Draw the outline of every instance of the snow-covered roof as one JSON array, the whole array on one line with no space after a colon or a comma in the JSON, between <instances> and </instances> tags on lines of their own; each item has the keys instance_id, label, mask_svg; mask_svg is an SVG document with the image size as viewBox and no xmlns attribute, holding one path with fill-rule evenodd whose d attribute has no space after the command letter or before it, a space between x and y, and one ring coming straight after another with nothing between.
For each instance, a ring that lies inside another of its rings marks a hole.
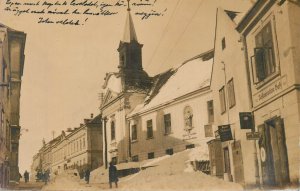
<instances>
[{"instance_id":1,"label":"snow-covered roof","mask_svg":"<svg viewBox=\"0 0 300 191\"><path fill-rule=\"evenodd\" d=\"M154 77L154 83L152 88L149 94L143 103L139 105L133 110L129 116L132 116L136 114L166 103L170 102L179 97L195 91L201 89L210 85L210 80L212 68L213 56L213 50L210 50L191 59L185 62L181 66L169 70Z\"/></svg>"}]
</instances>

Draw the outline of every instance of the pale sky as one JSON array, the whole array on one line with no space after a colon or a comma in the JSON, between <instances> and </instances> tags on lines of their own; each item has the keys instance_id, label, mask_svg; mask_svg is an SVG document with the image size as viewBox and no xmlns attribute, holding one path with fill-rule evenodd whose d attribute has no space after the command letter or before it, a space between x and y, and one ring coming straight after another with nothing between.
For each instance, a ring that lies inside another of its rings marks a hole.
<instances>
[{"instance_id":1,"label":"pale sky","mask_svg":"<svg viewBox=\"0 0 300 191\"><path fill-rule=\"evenodd\" d=\"M48 142L52 137L52 130L57 137L64 129L78 127L82 120L89 117L91 113L99 114L99 103L98 96L100 92L104 77L107 72L117 71L118 61L118 54L117 50L119 42L122 38L126 16L126 7L118 9L119 14L111 16L89 16L87 21L81 26L68 26L49 24L37 24L39 16L35 15L27 15L15 16L8 12L4 11L5 1L0 1L0 22L16 30L24 31L27 35L25 50L25 57L24 74L22 79L20 124L22 128L30 130L26 132L22 131L20 142L19 164L21 174L26 170L30 170L33 155L41 148L43 137ZM144 20L133 13L137 11L142 11L143 7L132 7L132 15L139 43L144 44L143 51L143 66L148 75L155 75L196 55L213 48L216 8L220 6L225 9L243 12L247 11L251 5L250 0L157 0L153 10L166 10L163 16L154 16ZM104 0L100 2L115 2L118 0ZM132 0L133 3L141 0Z\"/></svg>"}]
</instances>

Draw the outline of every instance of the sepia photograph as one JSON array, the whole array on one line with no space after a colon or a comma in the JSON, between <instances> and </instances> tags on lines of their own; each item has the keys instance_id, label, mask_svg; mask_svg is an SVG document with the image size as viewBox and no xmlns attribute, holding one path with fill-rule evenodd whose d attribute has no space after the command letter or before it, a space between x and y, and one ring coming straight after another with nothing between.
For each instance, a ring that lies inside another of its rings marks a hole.
<instances>
[{"instance_id":1,"label":"sepia photograph","mask_svg":"<svg viewBox=\"0 0 300 191\"><path fill-rule=\"evenodd\" d=\"M19 190L30 191L91 191L108 190L133 191L156 190L239 191L300 190L300 0L0 0L0 190L9 191Z\"/></svg>"}]
</instances>

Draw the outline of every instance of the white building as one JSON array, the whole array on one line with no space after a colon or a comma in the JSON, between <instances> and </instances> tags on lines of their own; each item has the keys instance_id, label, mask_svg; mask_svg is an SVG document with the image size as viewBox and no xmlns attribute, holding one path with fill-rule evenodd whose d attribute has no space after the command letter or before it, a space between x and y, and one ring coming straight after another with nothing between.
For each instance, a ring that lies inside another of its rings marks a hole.
<instances>
[{"instance_id":1,"label":"white building","mask_svg":"<svg viewBox=\"0 0 300 191\"><path fill-rule=\"evenodd\" d=\"M180 67L169 70L154 77L153 82L153 86L149 94L142 103L137 106L127 117L127 122L130 129L130 141L129 152L133 161L143 160L170 154L198 146L202 144L206 146L207 138L213 136L212 127L210 124L213 120L213 111L209 112L208 106L212 98L210 87L210 81L213 56L212 50L195 57L183 63ZM200 74L199 76L200 71L206 71Z\"/></svg>"}]
</instances>

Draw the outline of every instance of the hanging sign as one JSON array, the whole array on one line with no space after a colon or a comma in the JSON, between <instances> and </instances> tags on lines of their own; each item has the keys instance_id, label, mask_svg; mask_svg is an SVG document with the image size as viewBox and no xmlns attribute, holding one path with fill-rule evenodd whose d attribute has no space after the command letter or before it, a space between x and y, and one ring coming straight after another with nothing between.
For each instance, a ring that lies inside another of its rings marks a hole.
<instances>
[{"instance_id":1,"label":"hanging sign","mask_svg":"<svg viewBox=\"0 0 300 191\"><path fill-rule=\"evenodd\" d=\"M230 125L220 125L222 126L218 126L218 131L221 141L221 142L230 141L228 140L233 140L232 135L231 129Z\"/></svg>"},{"instance_id":2,"label":"hanging sign","mask_svg":"<svg viewBox=\"0 0 300 191\"><path fill-rule=\"evenodd\" d=\"M241 129L254 129L254 120L253 120L254 118L252 113L250 112L241 112L239 113L240 125Z\"/></svg>"},{"instance_id":3,"label":"hanging sign","mask_svg":"<svg viewBox=\"0 0 300 191\"><path fill-rule=\"evenodd\" d=\"M247 132L246 135L247 140L258 140L259 138L259 132Z\"/></svg>"}]
</instances>

